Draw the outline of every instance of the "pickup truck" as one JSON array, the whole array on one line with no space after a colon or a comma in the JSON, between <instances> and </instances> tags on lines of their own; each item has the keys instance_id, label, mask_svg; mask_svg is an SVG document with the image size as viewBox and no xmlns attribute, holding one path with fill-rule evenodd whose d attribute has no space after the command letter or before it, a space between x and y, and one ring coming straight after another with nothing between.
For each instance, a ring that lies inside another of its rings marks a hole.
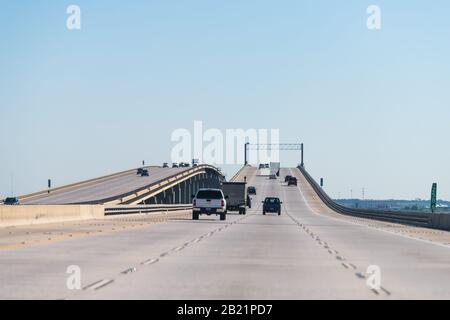
<instances>
[{"instance_id":1,"label":"pickup truck","mask_svg":"<svg viewBox=\"0 0 450 320\"><path fill-rule=\"evenodd\" d=\"M235 211L242 215L242 214L246 215L247 197L247 191L245 182L222 182L222 191L224 195L227 202L227 206L226 207L227 211Z\"/></svg>"},{"instance_id":2,"label":"pickup truck","mask_svg":"<svg viewBox=\"0 0 450 320\"><path fill-rule=\"evenodd\" d=\"M193 198L193 220L198 220L200 215L203 214L212 215L210 214L220 215L220 220L226 220L226 214L227 214L225 197L221 189L199 189L197 193Z\"/></svg>"}]
</instances>

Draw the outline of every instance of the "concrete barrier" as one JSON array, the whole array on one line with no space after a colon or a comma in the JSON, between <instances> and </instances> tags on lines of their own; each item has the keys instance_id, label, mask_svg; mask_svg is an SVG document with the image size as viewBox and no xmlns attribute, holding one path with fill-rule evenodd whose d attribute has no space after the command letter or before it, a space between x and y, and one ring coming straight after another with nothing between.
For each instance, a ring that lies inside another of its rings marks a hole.
<instances>
[{"instance_id":1,"label":"concrete barrier","mask_svg":"<svg viewBox=\"0 0 450 320\"><path fill-rule=\"evenodd\" d=\"M245 165L229 180L232 182L242 182L244 181L244 177L247 177L247 182L250 182L256 174L257 168L253 167L249 165Z\"/></svg>"},{"instance_id":2,"label":"concrete barrier","mask_svg":"<svg viewBox=\"0 0 450 320\"><path fill-rule=\"evenodd\" d=\"M0 227L4 227L26 225L33 225L37 224L54 223L69 221L100 219L104 218L104 206L100 205L26 205L10 206L0 205Z\"/></svg>"},{"instance_id":3,"label":"concrete barrier","mask_svg":"<svg viewBox=\"0 0 450 320\"><path fill-rule=\"evenodd\" d=\"M432 220L432 227L438 229L450 231L450 214L431 214Z\"/></svg>"}]
</instances>

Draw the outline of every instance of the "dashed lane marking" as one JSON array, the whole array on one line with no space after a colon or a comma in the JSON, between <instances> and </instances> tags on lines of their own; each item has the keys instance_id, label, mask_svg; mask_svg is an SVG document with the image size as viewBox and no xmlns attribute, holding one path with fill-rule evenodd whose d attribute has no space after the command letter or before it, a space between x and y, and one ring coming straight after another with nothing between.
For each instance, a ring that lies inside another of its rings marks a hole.
<instances>
[{"instance_id":1,"label":"dashed lane marking","mask_svg":"<svg viewBox=\"0 0 450 320\"><path fill-rule=\"evenodd\" d=\"M85 290L98 290L114 282L114 280L109 279L105 279L93 283L89 285L82 289Z\"/></svg>"}]
</instances>

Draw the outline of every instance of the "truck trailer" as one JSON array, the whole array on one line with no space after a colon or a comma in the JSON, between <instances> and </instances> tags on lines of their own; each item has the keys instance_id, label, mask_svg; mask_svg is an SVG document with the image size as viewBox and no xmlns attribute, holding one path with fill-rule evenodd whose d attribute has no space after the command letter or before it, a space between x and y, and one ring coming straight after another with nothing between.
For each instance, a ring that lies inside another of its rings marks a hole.
<instances>
[{"instance_id":1,"label":"truck trailer","mask_svg":"<svg viewBox=\"0 0 450 320\"><path fill-rule=\"evenodd\" d=\"M235 211L240 213L238 214L246 214L247 198L247 190L245 182L222 182L222 191L226 199L226 203L227 211Z\"/></svg>"}]
</instances>

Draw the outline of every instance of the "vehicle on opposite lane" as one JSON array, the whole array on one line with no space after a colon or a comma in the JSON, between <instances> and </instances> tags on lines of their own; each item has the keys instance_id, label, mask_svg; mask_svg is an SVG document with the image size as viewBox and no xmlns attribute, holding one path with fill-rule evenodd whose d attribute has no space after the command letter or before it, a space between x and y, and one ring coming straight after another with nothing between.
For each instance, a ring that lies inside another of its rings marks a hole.
<instances>
[{"instance_id":1,"label":"vehicle on opposite lane","mask_svg":"<svg viewBox=\"0 0 450 320\"><path fill-rule=\"evenodd\" d=\"M278 213L278 215L281 215L281 205L282 203L279 198L275 197L266 197L264 201L262 201L263 205L263 215L266 215L266 213Z\"/></svg>"},{"instance_id":2,"label":"vehicle on opposite lane","mask_svg":"<svg viewBox=\"0 0 450 320\"><path fill-rule=\"evenodd\" d=\"M20 203L19 199L16 197L7 197L3 202L4 205L19 205Z\"/></svg>"},{"instance_id":3,"label":"vehicle on opposite lane","mask_svg":"<svg viewBox=\"0 0 450 320\"><path fill-rule=\"evenodd\" d=\"M226 200L224 195L221 189L214 189L211 188L207 189L199 189L197 193L193 198L193 220L198 220L201 214L207 214L208 216L212 214L220 215L220 220L226 220L226 213L227 215L226 206Z\"/></svg>"}]
</instances>

